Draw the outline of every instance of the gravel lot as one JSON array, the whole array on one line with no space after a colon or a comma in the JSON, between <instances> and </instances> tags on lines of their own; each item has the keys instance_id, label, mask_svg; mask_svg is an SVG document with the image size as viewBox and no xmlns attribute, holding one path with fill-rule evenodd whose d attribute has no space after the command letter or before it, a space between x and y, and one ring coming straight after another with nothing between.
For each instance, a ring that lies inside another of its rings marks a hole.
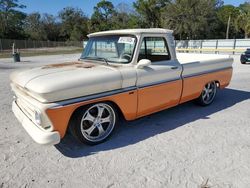
<instances>
[{"instance_id":1,"label":"gravel lot","mask_svg":"<svg viewBox=\"0 0 250 188\"><path fill-rule=\"evenodd\" d=\"M95 146L79 145L69 134L58 146L42 146L35 143L28 135L15 118L11 111L12 95L9 84L9 74L15 70L49 63L70 61L79 58L79 54L59 56L46 56L21 58L24 62L17 64L11 63L11 59L0 59L0 136L0 188L5 187L138 187L203 188L207 187L218 188L250 188L250 65L240 65L239 56L235 56L233 80L228 88L219 92L213 104L208 107L199 107L191 102L152 115L132 122L121 122L113 136L105 143Z\"/></svg>"}]
</instances>

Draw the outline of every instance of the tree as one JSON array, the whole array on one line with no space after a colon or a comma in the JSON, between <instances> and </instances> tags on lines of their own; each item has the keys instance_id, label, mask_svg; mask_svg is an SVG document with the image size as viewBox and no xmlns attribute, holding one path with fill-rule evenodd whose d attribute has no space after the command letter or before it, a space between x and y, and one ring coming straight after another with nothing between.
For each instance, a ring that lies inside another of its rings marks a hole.
<instances>
[{"instance_id":1,"label":"tree","mask_svg":"<svg viewBox=\"0 0 250 188\"><path fill-rule=\"evenodd\" d=\"M42 23L41 17L40 13L36 12L29 14L26 18L24 22L24 28L25 32L28 36L30 39L35 40L46 40L46 34L43 28Z\"/></svg>"},{"instance_id":2,"label":"tree","mask_svg":"<svg viewBox=\"0 0 250 188\"><path fill-rule=\"evenodd\" d=\"M81 40L86 37L86 36L89 32L88 27L88 19L82 11L81 9L69 7L65 7L60 13L59 11L59 16L61 23L61 35L64 40Z\"/></svg>"},{"instance_id":3,"label":"tree","mask_svg":"<svg viewBox=\"0 0 250 188\"><path fill-rule=\"evenodd\" d=\"M119 3L115 9L115 13L113 15L111 19L112 25L112 29L118 29L135 28L140 27L139 24L139 20L132 7L125 3Z\"/></svg>"},{"instance_id":4,"label":"tree","mask_svg":"<svg viewBox=\"0 0 250 188\"><path fill-rule=\"evenodd\" d=\"M240 9L240 13L237 18L235 22L236 27L237 31L242 31L244 34L245 38L248 38L250 35L250 2L245 2L245 3L240 5L239 7Z\"/></svg>"},{"instance_id":5,"label":"tree","mask_svg":"<svg viewBox=\"0 0 250 188\"><path fill-rule=\"evenodd\" d=\"M27 15L22 12L16 9L21 9L25 8L25 6L18 3L18 0L0 0L0 37L4 38L8 38L15 39L22 38L24 37L24 33L22 28L23 24L23 20L24 20L26 16Z\"/></svg>"},{"instance_id":6,"label":"tree","mask_svg":"<svg viewBox=\"0 0 250 188\"><path fill-rule=\"evenodd\" d=\"M162 18L163 26L174 30L176 35L181 39L195 39L208 38L210 33L212 33L216 26L215 22L216 20L216 11L221 5L221 1L209 0L206 1L202 0L174 0L169 5L164 8L163 16Z\"/></svg>"},{"instance_id":7,"label":"tree","mask_svg":"<svg viewBox=\"0 0 250 188\"><path fill-rule=\"evenodd\" d=\"M250 12L241 12L237 18L236 21L236 27L238 31L240 31L244 32L244 34L245 38L249 38L250 36Z\"/></svg>"},{"instance_id":8,"label":"tree","mask_svg":"<svg viewBox=\"0 0 250 188\"><path fill-rule=\"evenodd\" d=\"M25 6L20 4L18 0L0 0L0 38L22 39L25 38L36 40L50 40L54 41L61 40L82 40L88 33L93 32L114 29L139 28L158 27L173 29L177 39L198 39L223 38L227 37L226 32L228 29L228 37L233 38L250 37L250 2L249 0L237 7L230 5L223 5L223 0L135 0L133 4L129 5L125 3L120 3L115 8L111 1L105 0L99 1L96 5L90 19L85 15L81 9L77 8L67 7L62 10L55 16L48 14L42 14L35 12L27 15L21 11Z\"/></svg>"},{"instance_id":9,"label":"tree","mask_svg":"<svg viewBox=\"0 0 250 188\"><path fill-rule=\"evenodd\" d=\"M220 7L217 12L217 16L218 20L219 21L221 26L220 29L221 30L223 34L223 39L224 37L229 38L232 38L236 36L237 35L237 31L235 26L235 22L237 17L239 13L239 8L237 8L232 5L225 5L221 7ZM227 26L228 28L229 26L228 30L229 32L228 37L226 37Z\"/></svg>"},{"instance_id":10,"label":"tree","mask_svg":"<svg viewBox=\"0 0 250 188\"><path fill-rule=\"evenodd\" d=\"M170 0L137 0L137 1L133 3L133 5L136 11L138 12L142 19L141 18L141 22L143 22L144 27L161 27L161 17L162 9L168 5L169 1Z\"/></svg>"},{"instance_id":11,"label":"tree","mask_svg":"<svg viewBox=\"0 0 250 188\"><path fill-rule=\"evenodd\" d=\"M46 34L46 39L52 41L56 41L60 40L60 30L61 24L57 22L56 21L56 17L50 14L44 14L41 21L42 25L42 28L43 30Z\"/></svg>"},{"instance_id":12,"label":"tree","mask_svg":"<svg viewBox=\"0 0 250 188\"><path fill-rule=\"evenodd\" d=\"M246 1L245 3L239 5L239 9L243 11L244 12L249 12L250 10L250 1Z\"/></svg>"},{"instance_id":13,"label":"tree","mask_svg":"<svg viewBox=\"0 0 250 188\"><path fill-rule=\"evenodd\" d=\"M112 24L111 19L114 15L115 13L114 7L111 1L102 0L94 7L94 11L91 17L91 31L96 31L109 30L112 28Z\"/></svg>"},{"instance_id":14,"label":"tree","mask_svg":"<svg viewBox=\"0 0 250 188\"><path fill-rule=\"evenodd\" d=\"M56 41L60 39L60 27L59 23L56 22L56 18L52 15L48 14L45 14L41 15L40 13L36 12L35 12L28 15L25 20L24 26L24 30L27 35L29 39L36 40L45 40Z\"/></svg>"}]
</instances>

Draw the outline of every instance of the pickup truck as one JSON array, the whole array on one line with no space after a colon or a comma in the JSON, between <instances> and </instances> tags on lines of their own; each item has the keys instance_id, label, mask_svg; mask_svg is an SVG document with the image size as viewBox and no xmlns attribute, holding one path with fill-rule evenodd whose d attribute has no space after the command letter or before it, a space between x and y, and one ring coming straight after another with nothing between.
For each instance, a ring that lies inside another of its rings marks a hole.
<instances>
[{"instance_id":1,"label":"pickup truck","mask_svg":"<svg viewBox=\"0 0 250 188\"><path fill-rule=\"evenodd\" d=\"M194 54L182 53L176 54L173 31L155 28L156 29L130 29L99 32L88 35L89 40L79 60L72 62L53 64L12 73L10 77L12 90L15 94L12 109L15 115L29 135L39 144L58 144L65 135L68 129L78 141L92 145L105 141L111 134L118 122L118 117L122 117L126 120L133 120L183 103L192 100L203 106L207 106L213 102L218 88L222 89L229 85L232 75L232 67L233 59L227 55L205 54Z\"/></svg>"}]
</instances>

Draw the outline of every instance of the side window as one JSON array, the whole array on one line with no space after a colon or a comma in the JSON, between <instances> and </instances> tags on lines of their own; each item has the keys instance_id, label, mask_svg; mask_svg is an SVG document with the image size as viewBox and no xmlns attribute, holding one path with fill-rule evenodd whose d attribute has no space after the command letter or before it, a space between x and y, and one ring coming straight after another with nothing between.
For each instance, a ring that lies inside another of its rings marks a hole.
<instances>
[{"instance_id":1,"label":"side window","mask_svg":"<svg viewBox=\"0 0 250 188\"><path fill-rule=\"evenodd\" d=\"M148 59L152 61L150 62L154 62L161 61L170 60L170 56L165 38L161 37L145 37L143 40L140 50L138 61L142 59Z\"/></svg>"}]
</instances>

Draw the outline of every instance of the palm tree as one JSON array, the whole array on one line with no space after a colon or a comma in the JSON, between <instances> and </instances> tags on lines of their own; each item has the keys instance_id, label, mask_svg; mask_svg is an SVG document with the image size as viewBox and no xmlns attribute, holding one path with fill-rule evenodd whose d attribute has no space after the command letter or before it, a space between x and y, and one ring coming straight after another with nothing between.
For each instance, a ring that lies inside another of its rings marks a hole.
<instances>
[{"instance_id":1,"label":"palm tree","mask_svg":"<svg viewBox=\"0 0 250 188\"><path fill-rule=\"evenodd\" d=\"M244 12L242 11L237 18L236 21L235 26L236 24L236 29L239 31L243 31L245 35L245 38L248 38L250 35L250 12Z\"/></svg>"}]
</instances>

